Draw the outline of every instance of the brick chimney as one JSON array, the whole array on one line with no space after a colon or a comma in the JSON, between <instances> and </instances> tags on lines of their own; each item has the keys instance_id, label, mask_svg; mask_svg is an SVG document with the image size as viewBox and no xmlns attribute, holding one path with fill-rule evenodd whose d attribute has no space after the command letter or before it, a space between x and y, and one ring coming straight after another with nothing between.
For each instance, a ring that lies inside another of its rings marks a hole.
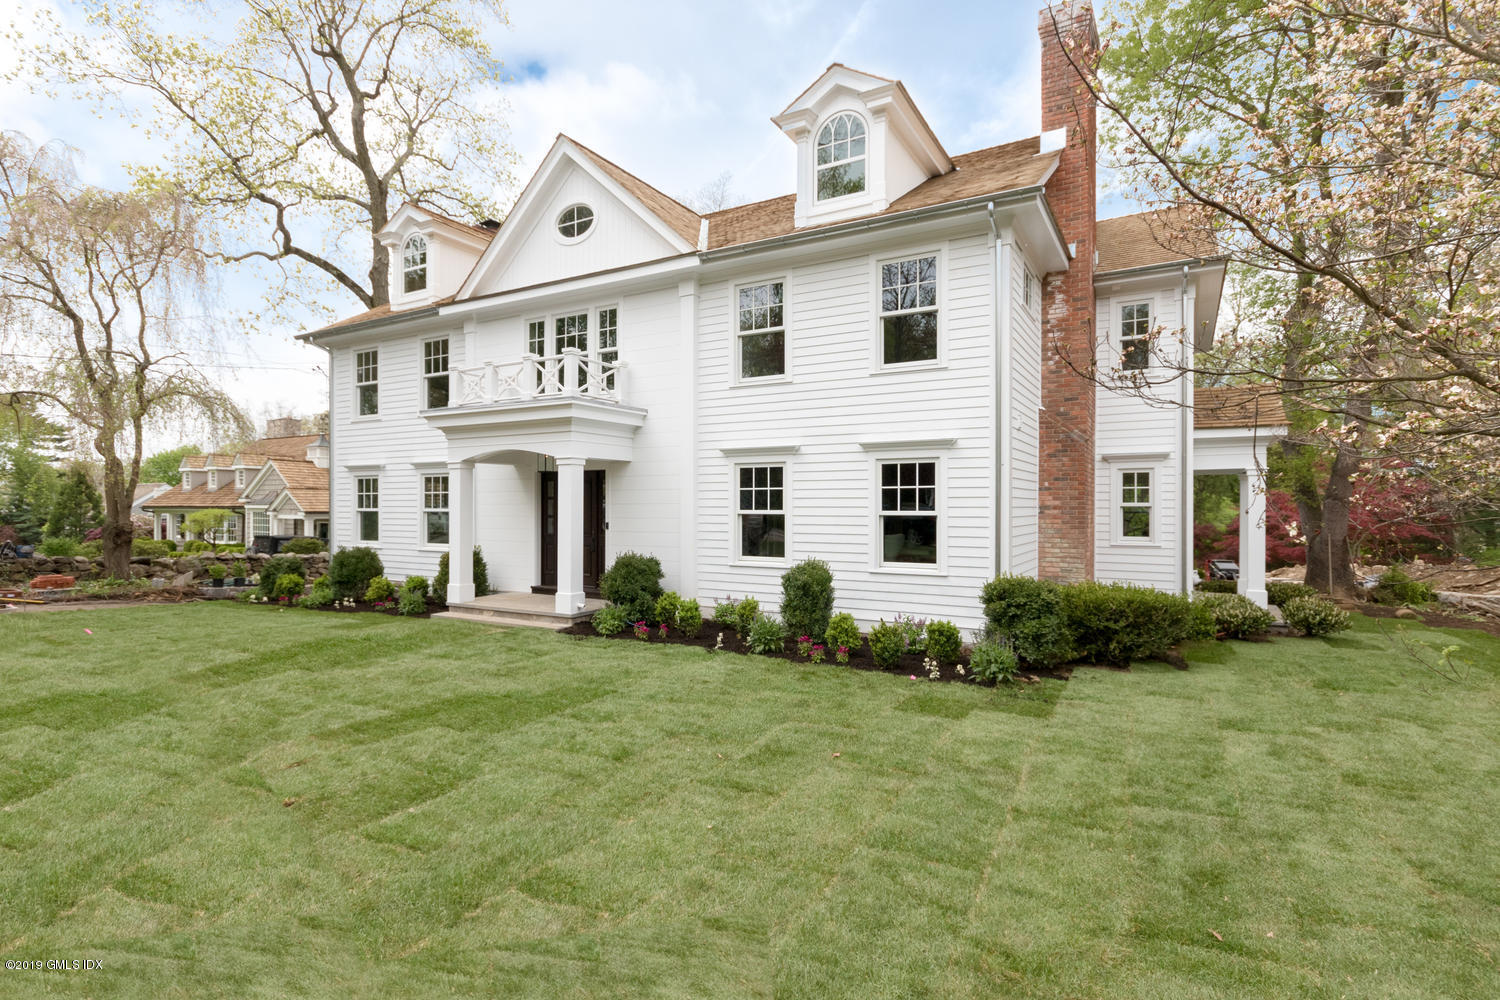
<instances>
[{"instance_id":1,"label":"brick chimney","mask_svg":"<svg viewBox=\"0 0 1500 1000\"><path fill-rule=\"evenodd\" d=\"M300 417L282 417L267 420L265 434L266 439L298 436L302 434Z\"/></svg>"},{"instance_id":2,"label":"brick chimney","mask_svg":"<svg viewBox=\"0 0 1500 1000\"><path fill-rule=\"evenodd\" d=\"M1097 107L1075 66L1091 65L1098 51L1098 34L1089 0L1062 0L1040 10L1038 27L1041 43L1041 130L1066 130L1059 165L1046 185L1046 196L1073 256L1069 269L1046 276L1042 300L1044 340L1039 505L1039 576L1064 582L1092 578L1094 569L1095 395L1093 383L1074 369L1088 370L1095 350L1095 298L1093 284L1096 238L1095 172Z\"/></svg>"}]
</instances>

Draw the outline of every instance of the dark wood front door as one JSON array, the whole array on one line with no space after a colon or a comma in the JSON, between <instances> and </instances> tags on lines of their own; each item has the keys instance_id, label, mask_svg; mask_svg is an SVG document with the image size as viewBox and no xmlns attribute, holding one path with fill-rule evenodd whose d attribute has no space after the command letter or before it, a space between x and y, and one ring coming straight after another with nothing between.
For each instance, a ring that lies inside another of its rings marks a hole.
<instances>
[{"instance_id":1,"label":"dark wood front door","mask_svg":"<svg viewBox=\"0 0 1500 1000\"><path fill-rule=\"evenodd\" d=\"M607 524L605 518L605 474L603 470L585 471L582 535L582 565L584 590L591 595L597 595L599 580L605 569L605 539ZM545 593L556 592L558 580L557 565L558 481L556 471L540 472L540 585L533 590Z\"/></svg>"}]
</instances>

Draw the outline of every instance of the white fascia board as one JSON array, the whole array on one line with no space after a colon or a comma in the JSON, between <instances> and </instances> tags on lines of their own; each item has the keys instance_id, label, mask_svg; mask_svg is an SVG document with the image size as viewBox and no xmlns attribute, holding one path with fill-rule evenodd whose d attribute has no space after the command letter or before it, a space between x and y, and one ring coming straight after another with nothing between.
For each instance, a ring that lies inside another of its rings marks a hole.
<instances>
[{"instance_id":1,"label":"white fascia board","mask_svg":"<svg viewBox=\"0 0 1500 1000\"><path fill-rule=\"evenodd\" d=\"M553 298L576 298L580 295L600 295L621 292L634 285L646 285L678 280L683 276L696 272L700 265L698 257L692 253L681 256L519 289L461 300L438 307L438 316L445 318L490 313L505 313L521 307L534 307Z\"/></svg>"}]
</instances>

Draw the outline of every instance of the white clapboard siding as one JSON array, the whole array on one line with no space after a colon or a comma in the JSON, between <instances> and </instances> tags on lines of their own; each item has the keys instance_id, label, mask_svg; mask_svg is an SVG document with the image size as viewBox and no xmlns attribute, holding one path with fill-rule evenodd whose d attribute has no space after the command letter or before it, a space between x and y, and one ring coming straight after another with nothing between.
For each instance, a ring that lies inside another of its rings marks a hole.
<instances>
[{"instance_id":1,"label":"white clapboard siding","mask_svg":"<svg viewBox=\"0 0 1500 1000\"><path fill-rule=\"evenodd\" d=\"M1023 252L1011 254L1012 270L1009 283L1011 328L1011 359L1012 467L1007 478L1007 495L1011 504L1012 574L1035 576L1038 570L1039 550L1039 427L1041 402L1043 337L1041 327L1040 279L1036 280L1029 307L1025 301L1025 261ZM1033 274L1040 275L1040 268L1032 267Z\"/></svg>"},{"instance_id":2,"label":"white clapboard siding","mask_svg":"<svg viewBox=\"0 0 1500 1000\"><path fill-rule=\"evenodd\" d=\"M1096 393L1096 486L1095 577L1101 581L1138 583L1170 591L1178 588L1180 456L1180 408L1168 401L1157 405L1135 394L1112 391L1101 385ZM1099 355L1101 372L1119 364L1119 309L1124 303L1151 301L1154 324L1170 332L1180 325L1180 300L1175 286L1163 285L1111 296L1100 295L1097 300L1097 324L1102 334ZM1123 469L1150 469L1154 494L1153 537L1149 543L1117 539L1115 502L1118 476ZM1163 400L1176 400L1176 383L1154 387L1151 395ZM1121 459L1130 455L1163 456L1144 460ZM1161 347L1168 350L1171 339L1164 334Z\"/></svg>"}]
</instances>

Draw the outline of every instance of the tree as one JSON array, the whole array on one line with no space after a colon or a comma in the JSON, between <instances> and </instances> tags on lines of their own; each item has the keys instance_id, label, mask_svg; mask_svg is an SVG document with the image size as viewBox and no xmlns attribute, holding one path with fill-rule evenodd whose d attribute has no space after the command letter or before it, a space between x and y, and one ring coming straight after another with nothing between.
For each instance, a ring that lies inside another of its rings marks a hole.
<instances>
[{"instance_id":1,"label":"tree","mask_svg":"<svg viewBox=\"0 0 1500 1000\"><path fill-rule=\"evenodd\" d=\"M1312 447L1328 458L1321 480L1304 480L1294 492L1309 540L1308 582L1351 591L1349 512L1359 477L1389 473L1388 456L1474 498L1493 490L1500 461L1500 142L1500 0L1451 5L1443 0L1122 0L1098 73L1089 76L1126 177L1146 199L1178 209L1160 216L1166 239L1201 246L1210 238L1257 283L1269 335L1249 338L1193 367L1195 375L1213 382L1270 381L1284 394L1300 436L1288 448Z\"/></svg>"},{"instance_id":2,"label":"tree","mask_svg":"<svg viewBox=\"0 0 1500 1000\"><path fill-rule=\"evenodd\" d=\"M215 542L217 535L228 521L235 516L233 511L226 509L210 509L197 510L191 513L184 519L184 526L187 531L206 541Z\"/></svg>"},{"instance_id":3,"label":"tree","mask_svg":"<svg viewBox=\"0 0 1500 1000\"><path fill-rule=\"evenodd\" d=\"M0 360L0 389L56 406L81 432L102 462L104 531L101 535L104 564L110 575L126 579L133 533L130 515L147 427L195 413L222 423L244 423L232 400L188 361L186 350L196 340L183 297L203 287L204 259L197 246L198 222L190 204L169 188L122 194L79 183L66 152L53 145L37 149L16 132L0 133L0 336L8 341ZM208 303L199 300L198 312L209 312Z\"/></svg>"},{"instance_id":4,"label":"tree","mask_svg":"<svg viewBox=\"0 0 1500 1000\"><path fill-rule=\"evenodd\" d=\"M20 543L36 544L42 540L44 525L51 512L57 488L57 473L34 448L28 436L21 436L6 444L0 454L0 470L3 474L3 487L0 491L0 523L13 528Z\"/></svg>"},{"instance_id":5,"label":"tree","mask_svg":"<svg viewBox=\"0 0 1500 1000\"><path fill-rule=\"evenodd\" d=\"M677 199L684 205L701 215L721 210L739 204L743 199L731 190L732 172L725 171L692 193Z\"/></svg>"},{"instance_id":6,"label":"tree","mask_svg":"<svg viewBox=\"0 0 1500 1000\"><path fill-rule=\"evenodd\" d=\"M140 470L140 478L142 482L158 482L179 485L181 481L180 463L185 456L203 453L198 445L184 445L176 448L156 453L143 460Z\"/></svg>"},{"instance_id":7,"label":"tree","mask_svg":"<svg viewBox=\"0 0 1500 1000\"><path fill-rule=\"evenodd\" d=\"M384 304L389 298L388 255L375 237L403 200L471 220L492 216L494 192L508 180L513 155L504 142L499 109L489 93L502 70L483 34L507 20L501 0L239 0L231 5L166 6L105 0L91 7L88 32L69 36L43 14L29 58L37 77L81 84L127 103L144 95L154 109L153 133L176 144L165 175L203 210L222 240L218 256L228 261L265 260L296 271L309 266L369 308ZM239 19L228 29L230 9Z\"/></svg>"},{"instance_id":8,"label":"tree","mask_svg":"<svg viewBox=\"0 0 1500 1000\"><path fill-rule=\"evenodd\" d=\"M76 466L61 478L45 529L46 536L64 537L82 540L87 532L98 525L102 515L101 496L83 469Z\"/></svg>"}]
</instances>

